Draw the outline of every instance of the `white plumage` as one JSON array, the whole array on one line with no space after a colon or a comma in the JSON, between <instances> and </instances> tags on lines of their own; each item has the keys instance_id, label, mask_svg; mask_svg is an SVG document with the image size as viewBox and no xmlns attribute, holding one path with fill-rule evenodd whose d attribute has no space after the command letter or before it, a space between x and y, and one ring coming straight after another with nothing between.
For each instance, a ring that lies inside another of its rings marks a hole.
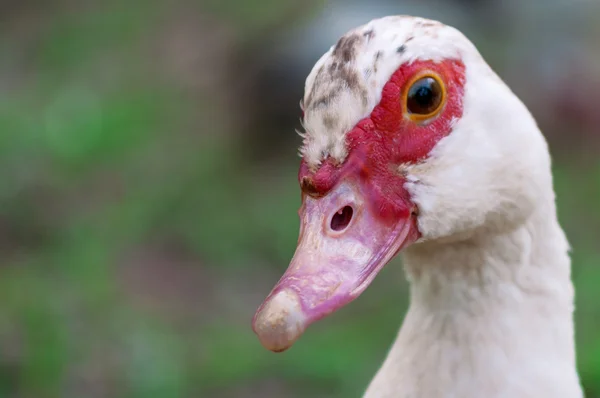
<instances>
[{"instance_id":1,"label":"white plumage","mask_svg":"<svg viewBox=\"0 0 600 398\"><path fill-rule=\"evenodd\" d=\"M333 46L317 63L307 79L304 106L305 139L301 152L307 165L316 169L327 157L342 163L347 155L346 134L362 119L367 117L381 98L381 89L401 65L418 60L459 60L466 66L462 117L454 121L451 133L440 140L424 161L398 166L406 181L404 186L418 210L417 222L420 238L401 252L411 286L410 307L399 333L383 365L366 391L365 398L579 398L583 396L576 370L573 324L573 299L568 242L557 220L549 154L546 142L528 110L486 63L471 42L457 30L434 21L404 16L377 19L345 35L354 41L346 50L357 52L345 66L359 76L356 87L349 87L339 75L320 73L341 61ZM325 123L329 114L337 116L335 125Z\"/></svg>"}]
</instances>

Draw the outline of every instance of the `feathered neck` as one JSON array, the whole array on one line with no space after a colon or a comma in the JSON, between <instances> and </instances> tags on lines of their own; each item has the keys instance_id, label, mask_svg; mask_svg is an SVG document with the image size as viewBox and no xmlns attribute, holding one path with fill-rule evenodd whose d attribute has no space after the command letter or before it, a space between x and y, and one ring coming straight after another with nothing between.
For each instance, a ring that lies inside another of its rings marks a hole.
<instances>
[{"instance_id":1,"label":"feathered neck","mask_svg":"<svg viewBox=\"0 0 600 398\"><path fill-rule=\"evenodd\" d=\"M443 244L434 242L418 244L405 251L404 261L411 287L411 304L401 329L382 367L367 390L365 398L440 398L445 397L578 398L583 396L576 371L572 314L574 294L570 278L570 263L567 240L557 221L554 203L545 203L519 228L499 234L482 232L465 241Z\"/></svg>"}]
</instances>

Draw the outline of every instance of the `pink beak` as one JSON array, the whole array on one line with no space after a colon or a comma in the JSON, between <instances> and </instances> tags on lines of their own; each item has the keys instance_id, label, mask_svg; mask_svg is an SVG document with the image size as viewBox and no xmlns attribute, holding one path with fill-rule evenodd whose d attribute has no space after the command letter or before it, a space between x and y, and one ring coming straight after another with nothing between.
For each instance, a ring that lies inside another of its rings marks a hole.
<instances>
[{"instance_id":1,"label":"pink beak","mask_svg":"<svg viewBox=\"0 0 600 398\"><path fill-rule=\"evenodd\" d=\"M267 349L278 352L288 349L303 333L309 325L335 311L353 300L363 292L383 267L401 249L415 240L417 236L414 220L410 215L410 207L406 204L406 217L383 218L370 200L373 193L360 182L344 179L323 197L314 198L304 194L300 211L301 225L297 249L288 269L256 312L253 321L253 329L261 342Z\"/></svg>"}]
</instances>

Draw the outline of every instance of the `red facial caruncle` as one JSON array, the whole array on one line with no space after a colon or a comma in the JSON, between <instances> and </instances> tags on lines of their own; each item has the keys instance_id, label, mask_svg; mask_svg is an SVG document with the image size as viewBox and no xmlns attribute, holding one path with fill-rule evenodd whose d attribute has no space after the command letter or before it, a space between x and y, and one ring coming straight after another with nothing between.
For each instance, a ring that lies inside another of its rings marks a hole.
<instances>
[{"instance_id":1,"label":"red facial caruncle","mask_svg":"<svg viewBox=\"0 0 600 398\"><path fill-rule=\"evenodd\" d=\"M309 324L333 312L360 295L384 265L402 249L418 239L417 216L418 210L404 186L406 182L405 167L425 160L439 140L451 133L454 122L461 117L464 80L464 65L458 60L446 60L441 62L417 61L402 65L390 78L383 88L380 102L373 109L369 116L361 120L345 136L347 156L342 160L329 157L317 165L310 165L303 159L298 176L302 191L301 226L297 249L288 269L255 314L252 327L264 346L272 351L282 351L290 347Z\"/></svg>"}]
</instances>

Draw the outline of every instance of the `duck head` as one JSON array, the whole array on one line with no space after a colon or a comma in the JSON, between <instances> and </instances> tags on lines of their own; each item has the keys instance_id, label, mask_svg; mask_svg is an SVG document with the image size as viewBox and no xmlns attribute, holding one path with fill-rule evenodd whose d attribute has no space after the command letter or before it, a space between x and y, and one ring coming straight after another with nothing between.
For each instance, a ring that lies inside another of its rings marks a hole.
<instances>
[{"instance_id":1,"label":"duck head","mask_svg":"<svg viewBox=\"0 0 600 398\"><path fill-rule=\"evenodd\" d=\"M493 233L513 228L531 215L537 199L551 182L548 171L550 163L545 142L528 110L484 61L472 43L456 29L431 20L401 16L377 19L346 34L317 62L306 81L303 109L304 140L301 150L302 159L298 177L302 195L300 234L296 251L287 270L255 314L252 328L267 349L277 352L286 350L299 338L309 325L357 298L396 254L412 245L428 242L451 243L481 233Z\"/></svg>"}]
</instances>

